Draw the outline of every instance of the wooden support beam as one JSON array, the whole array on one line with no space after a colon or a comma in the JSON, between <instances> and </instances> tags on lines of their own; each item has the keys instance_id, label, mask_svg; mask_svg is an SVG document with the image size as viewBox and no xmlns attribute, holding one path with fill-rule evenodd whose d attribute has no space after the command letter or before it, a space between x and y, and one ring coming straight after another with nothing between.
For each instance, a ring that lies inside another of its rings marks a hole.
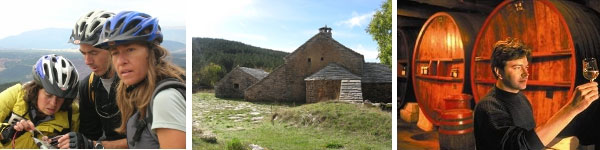
<instances>
[{"instance_id":1,"label":"wooden support beam","mask_svg":"<svg viewBox=\"0 0 600 150\"><path fill-rule=\"evenodd\" d=\"M397 20L398 22L397 26L398 28L409 27L416 27L420 29L423 25L426 20L425 19L415 18L403 16L397 16Z\"/></svg>"},{"instance_id":2,"label":"wooden support beam","mask_svg":"<svg viewBox=\"0 0 600 150\"><path fill-rule=\"evenodd\" d=\"M442 7L452 9L458 9L464 11L474 11L486 13L490 13L495 7L495 6L501 2L503 1L499 0L482 0L476 1L470 0L472 1L460 0L410 0L412 1L420 3L425 4Z\"/></svg>"},{"instance_id":3,"label":"wooden support beam","mask_svg":"<svg viewBox=\"0 0 600 150\"><path fill-rule=\"evenodd\" d=\"M437 11L426 7L419 7L404 5L400 5L399 7L398 5L397 15L400 16L410 17L424 19L426 20L427 19Z\"/></svg>"}]
</instances>

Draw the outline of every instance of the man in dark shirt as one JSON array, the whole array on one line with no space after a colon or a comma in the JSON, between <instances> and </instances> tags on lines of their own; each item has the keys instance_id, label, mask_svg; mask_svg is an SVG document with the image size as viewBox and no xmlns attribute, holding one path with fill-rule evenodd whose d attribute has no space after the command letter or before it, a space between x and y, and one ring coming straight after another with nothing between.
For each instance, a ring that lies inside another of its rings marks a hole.
<instances>
[{"instance_id":1,"label":"man in dark shirt","mask_svg":"<svg viewBox=\"0 0 600 150\"><path fill-rule=\"evenodd\" d=\"M73 30L69 42L79 45L79 49L83 56L86 64L93 72L81 80L79 86L80 124L79 132L72 132L60 138L59 143L59 148L76 148L80 149L95 148L128 148L124 134L119 134L114 130L120 125L121 117L116 101L116 89L119 79L112 67L110 53L106 50L93 47L99 39L101 31L105 21L114 14L109 12L101 11L91 11L80 18Z\"/></svg>"},{"instance_id":2,"label":"man in dark shirt","mask_svg":"<svg viewBox=\"0 0 600 150\"><path fill-rule=\"evenodd\" d=\"M568 123L578 114L584 110L594 101L598 98L598 87L596 82L589 83L577 86L569 103L563 107L544 124L536 126L533 116L531 105L525 96L520 91L526 88L528 74L527 70L531 57L531 52L519 39L509 38L505 41L500 41L495 44L491 58L491 65L492 71L497 80L495 87L475 106L474 126L476 145L477 149L487 150L494 149L542 149L551 142Z\"/></svg>"}]
</instances>

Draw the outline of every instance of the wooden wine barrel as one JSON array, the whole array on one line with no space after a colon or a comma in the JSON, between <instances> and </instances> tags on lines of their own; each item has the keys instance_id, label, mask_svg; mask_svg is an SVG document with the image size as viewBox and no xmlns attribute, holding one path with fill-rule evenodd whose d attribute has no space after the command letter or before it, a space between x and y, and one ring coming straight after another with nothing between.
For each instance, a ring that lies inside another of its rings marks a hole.
<instances>
[{"instance_id":1,"label":"wooden wine barrel","mask_svg":"<svg viewBox=\"0 0 600 150\"><path fill-rule=\"evenodd\" d=\"M600 28L597 24L600 20L596 12L582 5L567 1L528 0L524 1L505 1L498 5L486 20L477 37L472 56L471 80L474 98L477 103L493 87L496 82L491 70L490 61L493 45L500 40L504 40L508 37L519 38L533 51L533 58L529 65L529 74L527 86L522 92L529 100L532 106L534 119L537 125L541 125L569 101L570 96L575 86L587 82L582 75L582 59L588 57L599 58L600 42Z\"/></svg>"},{"instance_id":2,"label":"wooden wine barrel","mask_svg":"<svg viewBox=\"0 0 600 150\"><path fill-rule=\"evenodd\" d=\"M467 94L459 94L457 95L450 95L444 98L443 101L444 99L445 110L456 109L470 109L471 107L472 96Z\"/></svg>"},{"instance_id":3,"label":"wooden wine barrel","mask_svg":"<svg viewBox=\"0 0 600 150\"><path fill-rule=\"evenodd\" d=\"M473 114L471 110L467 109L452 109L448 110L444 110L441 114L440 126L439 131L439 144L441 150L470 150L475 149L475 143L473 123Z\"/></svg>"},{"instance_id":4,"label":"wooden wine barrel","mask_svg":"<svg viewBox=\"0 0 600 150\"><path fill-rule=\"evenodd\" d=\"M414 48L415 41L418 35L419 29L415 27L403 27L398 30L398 66L398 71L397 75L398 81L398 104L399 108L403 108L404 104L408 102L416 102L413 89L410 68L412 60L412 52Z\"/></svg>"},{"instance_id":5,"label":"wooden wine barrel","mask_svg":"<svg viewBox=\"0 0 600 150\"><path fill-rule=\"evenodd\" d=\"M414 89L416 100L428 119L433 123L438 125L439 115L440 111L444 109L444 105L443 98L449 95L465 93L471 95L471 90L468 70L471 57L470 57L473 44L476 34L484 20L483 16L475 14L458 13L450 12L438 12L430 17L425 23L420 32L416 42L413 56L412 75Z\"/></svg>"}]
</instances>

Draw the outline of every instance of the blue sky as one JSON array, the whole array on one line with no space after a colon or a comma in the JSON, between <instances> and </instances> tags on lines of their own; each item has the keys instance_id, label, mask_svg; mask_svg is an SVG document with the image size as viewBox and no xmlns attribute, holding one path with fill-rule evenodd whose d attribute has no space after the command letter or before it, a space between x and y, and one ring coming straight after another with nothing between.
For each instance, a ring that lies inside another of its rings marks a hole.
<instances>
[{"instance_id":1,"label":"blue sky","mask_svg":"<svg viewBox=\"0 0 600 150\"><path fill-rule=\"evenodd\" d=\"M384 0L315 0L311 1L303 0L270 1L260 0L220 0L214 1L193 2L188 7L187 25L188 36L217 38L238 41L255 46L289 52L293 51L317 33L319 28L326 25L332 28L333 38L348 47L364 55L367 62L378 62L377 55L377 44L365 30L369 23L375 10L379 9Z\"/></svg>"}]
</instances>

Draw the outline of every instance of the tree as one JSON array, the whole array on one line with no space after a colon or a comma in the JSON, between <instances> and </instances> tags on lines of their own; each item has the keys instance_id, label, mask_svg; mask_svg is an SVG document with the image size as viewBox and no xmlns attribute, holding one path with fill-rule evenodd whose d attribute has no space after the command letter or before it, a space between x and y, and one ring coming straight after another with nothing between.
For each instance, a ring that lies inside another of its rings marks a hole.
<instances>
[{"instance_id":1,"label":"tree","mask_svg":"<svg viewBox=\"0 0 600 150\"><path fill-rule=\"evenodd\" d=\"M203 67L196 75L197 79L195 81L194 79L194 84L203 87L213 88L214 86L226 72L225 71L222 67L218 65L213 63L209 63L209 64Z\"/></svg>"},{"instance_id":2,"label":"tree","mask_svg":"<svg viewBox=\"0 0 600 150\"><path fill-rule=\"evenodd\" d=\"M378 57L383 64L388 65L391 69L392 57L392 4L391 0L388 0L382 4L381 9L376 11L366 31L368 33L372 35L374 40L378 42L378 50L379 52Z\"/></svg>"}]
</instances>

